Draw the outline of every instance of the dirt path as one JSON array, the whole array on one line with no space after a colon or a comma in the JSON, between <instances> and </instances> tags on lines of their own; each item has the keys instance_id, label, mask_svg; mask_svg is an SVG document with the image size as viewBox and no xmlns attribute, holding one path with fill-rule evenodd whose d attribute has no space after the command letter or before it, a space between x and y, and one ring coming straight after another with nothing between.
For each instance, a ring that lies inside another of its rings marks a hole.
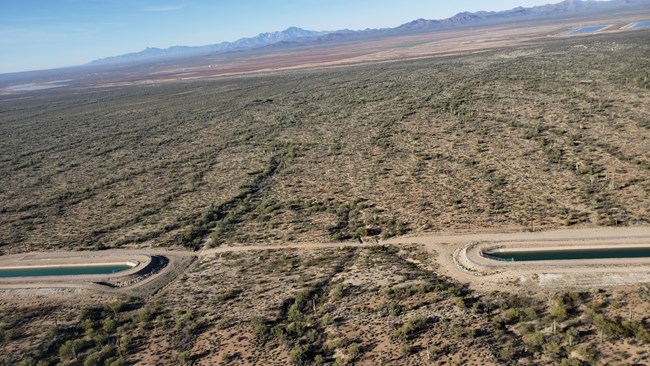
<instances>
[{"instance_id":1,"label":"dirt path","mask_svg":"<svg viewBox=\"0 0 650 366\"><path fill-rule=\"evenodd\" d=\"M498 232L494 231L478 233L435 233L401 237L377 242L294 243L279 245L238 245L204 249L199 252L148 250L112 250L99 253L87 252L89 262L103 261L105 257L119 255L161 254L171 259L170 265L159 274L137 286L134 290L141 291L149 287L159 289L175 278L198 256L199 261L204 257L233 252L280 250L292 249L301 250L333 249L351 247L360 248L381 245L423 244L431 252L436 254L441 273L471 284L474 288L488 291L520 288L522 283L553 286L560 286L581 281L586 285L593 286L603 283L609 285L650 282L650 265L636 262L631 266L622 266L620 261L615 265L595 261L592 266L585 267L583 262L580 267L559 268L555 266L522 268L491 269L485 273L476 274L465 270L454 261L454 253L466 244L475 242L486 243L515 243L523 245L548 245L552 243L585 247L606 243L625 243L650 244L650 227L635 227L613 228L581 228L563 229L535 232ZM34 258L64 258L68 253L28 253L18 256ZM36 283L30 283L30 288L54 288L59 286L49 283ZM89 284L77 285L67 282L63 287L88 289ZM598 275L589 276L596 267L600 270ZM84 256L85 252L76 252L75 256ZM12 285L6 289L21 287ZM604 278L609 278L609 284Z\"/></svg>"},{"instance_id":2,"label":"dirt path","mask_svg":"<svg viewBox=\"0 0 650 366\"><path fill-rule=\"evenodd\" d=\"M245 246L234 246L206 249L200 253L200 257L232 252L293 249L300 250L308 250L351 247L365 247L379 245L424 244L429 251L436 254L440 272L470 285L474 289L485 291L506 290L513 291L549 289L568 287L593 287L627 285L650 281L650 260L618 259L612 262L605 260L563 262L562 264L540 265L525 264L518 267L505 267L491 266L487 271L480 267L476 271L466 268L453 257L466 245L470 243L510 244L520 246L543 246L566 245L584 248L606 244L612 245L621 244L650 245L650 227L582 227L533 232L524 232L518 231L504 232L488 231L480 233L435 233L395 238L379 242L363 243L354 242L334 243L299 243L267 246L263 245Z\"/></svg>"},{"instance_id":3,"label":"dirt path","mask_svg":"<svg viewBox=\"0 0 650 366\"><path fill-rule=\"evenodd\" d=\"M326 249L350 247L367 247L381 245L381 243L370 243L348 242L334 242L332 243L299 243L276 245L251 245L229 246L224 246L216 248L206 249L200 252L199 257L209 256L211 255L230 252L240 252L266 250L277 250L292 249L305 250Z\"/></svg>"},{"instance_id":4,"label":"dirt path","mask_svg":"<svg viewBox=\"0 0 650 366\"><path fill-rule=\"evenodd\" d=\"M518 242L541 241L574 241L586 244L592 241L637 238L650 240L650 227L626 227L618 228L604 227L593 228L563 229L535 232L504 232L452 233L435 233L412 236L407 236L374 242L361 243L357 242L305 243L296 243L277 245L245 245L225 246L203 250L199 253L199 257L208 256L221 253L266 250L296 249L303 250L351 247L366 247L379 245L402 244L423 244L432 249L436 249L440 246L473 242Z\"/></svg>"}]
</instances>

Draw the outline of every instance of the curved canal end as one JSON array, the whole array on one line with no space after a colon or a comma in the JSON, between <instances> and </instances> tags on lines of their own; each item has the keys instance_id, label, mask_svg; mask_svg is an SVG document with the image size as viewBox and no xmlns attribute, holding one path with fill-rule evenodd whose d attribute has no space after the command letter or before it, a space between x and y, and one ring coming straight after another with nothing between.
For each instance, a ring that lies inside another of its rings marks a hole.
<instances>
[{"instance_id":1,"label":"curved canal end","mask_svg":"<svg viewBox=\"0 0 650 366\"><path fill-rule=\"evenodd\" d=\"M143 297L153 294L184 271L196 258L194 253L186 252L129 250L109 250L98 252L63 252L18 254L0 257L0 290L11 293L16 290L37 289L74 289L126 294L130 296Z\"/></svg>"}]
</instances>

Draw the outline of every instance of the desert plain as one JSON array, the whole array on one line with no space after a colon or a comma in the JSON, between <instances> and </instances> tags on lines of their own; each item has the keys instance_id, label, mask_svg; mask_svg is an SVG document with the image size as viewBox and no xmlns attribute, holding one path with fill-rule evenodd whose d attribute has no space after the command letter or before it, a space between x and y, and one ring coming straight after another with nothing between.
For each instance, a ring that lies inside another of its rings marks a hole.
<instances>
[{"instance_id":1,"label":"desert plain","mask_svg":"<svg viewBox=\"0 0 650 366\"><path fill-rule=\"evenodd\" d=\"M89 278L15 283L0 279L0 365L151 365L156 364L309 365L645 365L650 363L650 277L647 260L577 263L523 269L483 262L469 250L464 258L456 256L467 244L533 246L650 245L650 29L620 29L650 16L642 13L580 21L579 26L605 24L611 27L593 34L569 36L564 33L578 25L572 21L445 32L304 49L217 57L195 65L163 65L149 73L137 68L120 74L96 75L60 88L23 93L4 90L0 103L0 250L6 261L23 256L57 257L62 250L84 259L103 252L119 256L161 255L172 259L170 265L126 289Z\"/></svg>"}]
</instances>

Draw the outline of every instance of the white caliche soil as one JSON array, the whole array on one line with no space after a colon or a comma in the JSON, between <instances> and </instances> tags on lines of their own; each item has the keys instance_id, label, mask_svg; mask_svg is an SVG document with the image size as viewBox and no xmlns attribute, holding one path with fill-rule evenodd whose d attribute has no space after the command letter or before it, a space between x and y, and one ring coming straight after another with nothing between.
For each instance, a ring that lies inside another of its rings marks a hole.
<instances>
[{"instance_id":1,"label":"white caliche soil","mask_svg":"<svg viewBox=\"0 0 650 366\"><path fill-rule=\"evenodd\" d=\"M594 228L564 229L536 232L448 234L444 233L393 239L386 242L391 244L410 243L425 244L428 249L439 253L438 260L443 272L463 282L469 283L473 288L486 291L505 290L517 291L525 289L545 288L584 287L605 287L650 282L650 258L552 261L531 263L519 262L498 262L481 257L478 253L481 248L492 247L511 247L516 248L551 247L592 248L605 245L650 246L650 227L628 227L622 228L596 227Z\"/></svg>"}]
</instances>

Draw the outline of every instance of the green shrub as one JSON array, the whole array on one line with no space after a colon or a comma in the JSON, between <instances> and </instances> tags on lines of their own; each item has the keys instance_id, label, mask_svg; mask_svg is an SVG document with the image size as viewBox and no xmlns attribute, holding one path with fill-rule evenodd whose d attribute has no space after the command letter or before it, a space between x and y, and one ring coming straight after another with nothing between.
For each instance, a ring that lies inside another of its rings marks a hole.
<instances>
[{"instance_id":1,"label":"green shrub","mask_svg":"<svg viewBox=\"0 0 650 366\"><path fill-rule=\"evenodd\" d=\"M428 319L420 315L416 315L416 316L409 318L407 322L393 332L393 337L398 340L403 341L412 338L416 334L425 328L428 323Z\"/></svg>"},{"instance_id":2,"label":"green shrub","mask_svg":"<svg viewBox=\"0 0 650 366\"><path fill-rule=\"evenodd\" d=\"M550 309L549 314L549 316L554 319L561 321L563 321L567 319L568 315L568 311L565 305L560 304L556 304Z\"/></svg>"},{"instance_id":3,"label":"green shrub","mask_svg":"<svg viewBox=\"0 0 650 366\"><path fill-rule=\"evenodd\" d=\"M107 360L106 364L109 366L124 366L126 363L125 359L121 356L116 358L109 360L111 361Z\"/></svg>"},{"instance_id":4,"label":"green shrub","mask_svg":"<svg viewBox=\"0 0 650 366\"><path fill-rule=\"evenodd\" d=\"M360 346L356 343L352 342L347 348L347 354L349 358L350 362L358 358L361 353Z\"/></svg>"},{"instance_id":5,"label":"green shrub","mask_svg":"<svg viewBox=\"0 0 650 366\"><path fill-rule=\"evenodd\" d=\"M543 345L545 340L543 335L539 332L535 332L524 335L523 340L525 344L534 349L538 349L539 348Z\"/></svg>"},{"instance_id":6,"label":"green shrub","mask_svg":"<svg viewBox=\"0 0 650 366\"><path fill-rule=\"evenodd\" d=\"M59 348L58 353L60 358L64 360L77 357L76 351L73 340L69 340L62 344Z\"/></svg>"},{"instance_id":7,"label":"green shrub","mask_svg":"<svg viewBox=\"0 0 650 366\"><path fill-rule=\"evenodd\" d=\"M504 321L508 324L515 324L519 322L522 317L522 316L521 312L517 309L508 309L504 314Z\"/></svg>"},{"instance_id":8,"label":"green shrub","mask_svg":"<svg viewBox=\"0 0 650 366\"><path fill-rule=\"evenodd\" d=\"M191 354L190 351L181 351L183 352L179 352L176 358L180 365L185 365L189 363L190 358Z\"/></svg>"},{"instance_id":9,"label":"green shrub","mask_svg":"<svg viewBox=\"0 0 650 366\"><path fill-rule=\"evenodd\" d=\"M555 341L551 341L543 345L543 348L545 352L553 356L558 356L561 352L562 350L560 345Z\"/></svg>"},{"instance_id":10,"label":"green shrub","mask_svg":"<svg viewBox=\"0 0 650 366\"><path fill-rule=\"evenodd\" d=\"M537 312L534 308L530 307L526 307L523 311L523 319L527 321L535 320L537 317Z\"/></svg>"},{"instance_id":11,"label":"green shrub","mask_svg":"<svg viewBox=\"0 0 650 366\"><path fill-rule=\"evenodd\" d=\"M412 345L408 344L402 344L400 347L401 353L402 351L403 356L407 357L411 355L415 350L415 349Z\"/></svg>"},{"instance_id":12,"label":"green shrub","mask_svg":"<svg viewBox=\"0 0 650 366\"><path fill-rule=\"evenodd\" d=\"M466 302L465 304L465 299L461 296L455 296L454 299L454 303L459 309L463 310L467 309Z\"/></svg>"},{"instance_id":13,"label":"green shrub","mask_svg":"<svg viewBox=\"0 0 650 366\"><path fill-rule=\"evenodd\" d=\"M102 322L102 328L104 331L108 333L112 332L115 328L116 323L115 322L113 319L109 318L105 318Z\"/></svg>"},{"instance_id":14,"label":"green shrub","mask_svg":"<svg viewBox=\"0 0 650 366\"><path fill-rule=\"evenodd\" d=\"M222 302L234 299L238 297L242 292L242 290L237 288L233 288L235 289L230 289L223 293L216 296L217 303L218 302Z\"/></svg>"},{"instance_id":15,"label":"green shrub","mask_svg":"<svg viewBox=\"0 0 650 366\"><path fill-rule=\"evenodd\" d=\"M332 289L331 294L332 298L335 300L341 299L344 296L346 287L343 283L339 283Z\"/></svg>"},{"instance_id":16,"label":"green shrub","mask_svg":"<svg viewBox=\"0 0 650 366\"><path fill-rule=\"evenodd\" d=\"M307 358L307 347L305 346L298 345L293 348L289 353L289 358L291 363L295 365L301 365L305 363Z\"/></svg>"},{"instance_id":17,"label":"green shrub","mask_svg":"<svg viewBox=\"0 0 650 366\"><path fill-rule=\"evenodd\" d=\"M101 360L101 356L99 352L96 352L89 354L84 361L84 366L98 366Z\"/></svg>"}]
</instances>

